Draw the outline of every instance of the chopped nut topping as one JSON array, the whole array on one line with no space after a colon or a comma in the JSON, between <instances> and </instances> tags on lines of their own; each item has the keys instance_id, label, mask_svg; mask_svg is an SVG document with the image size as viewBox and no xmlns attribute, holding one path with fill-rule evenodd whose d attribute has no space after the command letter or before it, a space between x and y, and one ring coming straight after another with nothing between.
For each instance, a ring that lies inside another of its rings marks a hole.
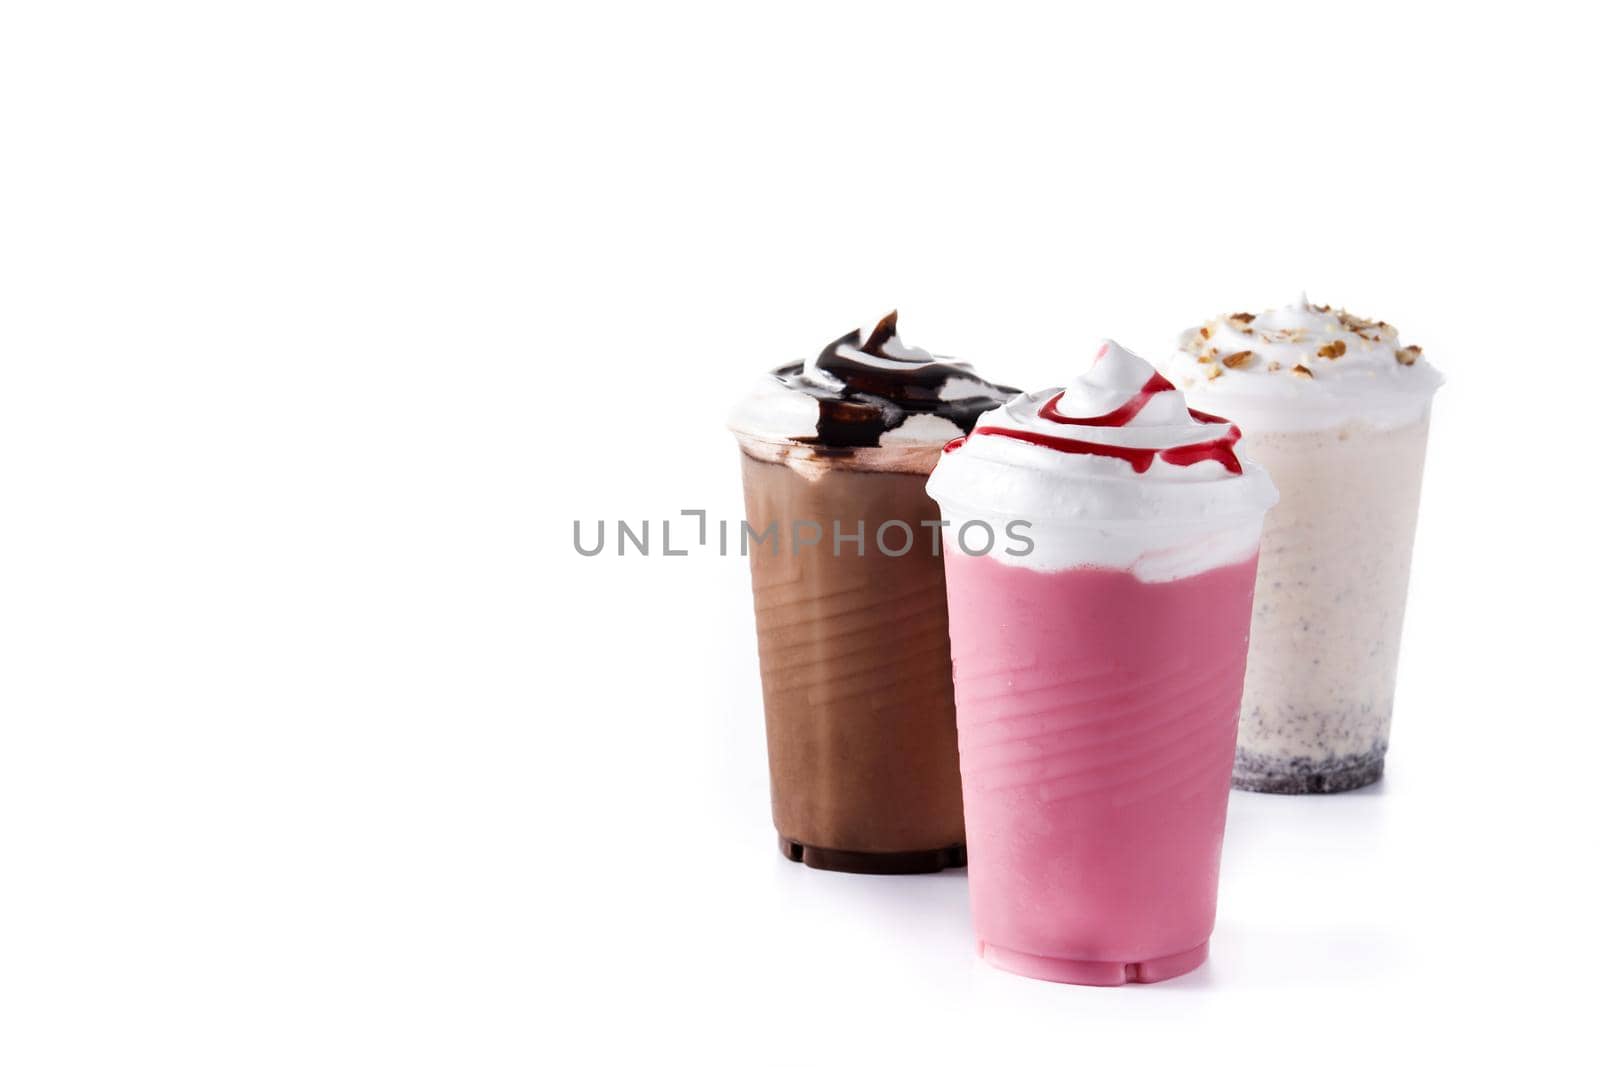
<instances>
[{"instance_id":1,"label":"chopped nut topping","mask_svg":"<svg viewBox=\"0 0 1600 1067\"><path fill-rule=\"evenodd\" d=\"M1230 319L1246 324L1253 322L1255 315L1248 313L1234 313L1229 316Z\"/></svg>"},{"instance_id":2,"label":"chopped nut topping","mask_svg":"<svg viewBox=\"0 0 1600 1067\"><path fill-rule=\"evenodd\" d=\"M1223 372L1222 367L1212 364L1206 368L1206 376L1208 380L1213 380L1221 376Z\"/></svg>"},{"instance_id":3,"label":"chopped nut topping","mask_svg":"<svg viewBox=\"0 0 1600 1067\"><path fill-rule=\"evenodd\" d=\"M1201 337L1204 338L1209 339L1212 332L1209 326L1202 326L1199 332Z\"/></svg>"},{"instance_id":4,"label":"chopped nut topping","mask_svg":"<svg viewBox=\"0 0 1600 1067\"><path fill-rule=\"evenodd\" d=\"M1314 377L1313 373L1308 366L1298 364L1291 369L1291 373L1309 379Z\"/></svg>"},{"instance_id":5,"label":"chopped nut topping","mask_svg":"<svg viewBox=\"0 0 1600 1067\"><path fill-rule=\"evenodd\" d=\"M1223 365L1231 369L1238 368L1247 365L1254 357L1253 351L1247 350L1242 350L1222 358Z\"/></svg>"},{"instance_id":6,"label":"chopped nut topping","mask_svg":"<svg viewBox=\"0 0 1600 1067\"><path fill-rule=\"evenodd\" d=\"M1212 363L1214 358L1208 354L1202 354L1195 357L1197 362L1203 364Z\"/></svg>"},{"instance_id":7,"label":"chopped nut topping","mask_svg":"<svg viewBox=\"0 0 1600 1067\"><path fill-rule=\"evenodd\" d=\"M1411 345L1396 351L1396 359L1403 365L1412 366L1422 354L1421 346Z\"/></svg>"},{"instance_id":8,"label":"chopped nut topping","mask_svg":"<svg viewBox=\"0 0 1600 1067\"><path fill-rule=\"evenodd\" d=\"M1346 353L1346 343L1342 340L1336 340L1328 344L1322 346L1316 354L1320 357L1330 359L1330 360L1339 358Z\"/></svg>"}]
</instances>

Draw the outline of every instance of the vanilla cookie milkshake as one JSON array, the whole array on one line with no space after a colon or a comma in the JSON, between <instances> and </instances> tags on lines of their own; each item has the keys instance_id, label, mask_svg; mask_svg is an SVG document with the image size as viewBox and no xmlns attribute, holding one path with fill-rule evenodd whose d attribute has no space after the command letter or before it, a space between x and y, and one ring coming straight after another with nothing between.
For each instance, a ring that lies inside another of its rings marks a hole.
<instances>
[{"instance_id":1,"label":"vanilla cookie milkshake","mask_svg":"<svg viewBox=\"0 0 1600 1067\"><path fill-rule=\"evenodd\" d=\"M1107 342L1089 372L1064 387L1021 396L982 417L966 441L953 443L928 482L947 526L945 557L973 921L979 955L997 967L1041 979L1095 985L1158 981L1188 972L1205 961L1215 916L1220 861L1263 515L1276 496L1266 473L1240 457L1236 427L1188 410L1182 395L1147 363ZM991 543L991 528L1027 536Z\"/></svg>"},{"instance_id":2,"label":"vanilla cookie milkshake","mask_svg":"<svg viewBox=\"0 0 1600 1067\"><path fill-rule=\"evenodd\" d=\"M1443 380L1415 345L1402 345L1393 326L1309 303L1253 314L1235 312L1185 332L1166 372L1197 408L1230 419L1246 432L1250 456L1269 471L1282 496L1264 530L1234 777L1236 788L1275 793L1332 793L1375 782L1383 773L1432 396Z\"/></svg>"}]
</instances>

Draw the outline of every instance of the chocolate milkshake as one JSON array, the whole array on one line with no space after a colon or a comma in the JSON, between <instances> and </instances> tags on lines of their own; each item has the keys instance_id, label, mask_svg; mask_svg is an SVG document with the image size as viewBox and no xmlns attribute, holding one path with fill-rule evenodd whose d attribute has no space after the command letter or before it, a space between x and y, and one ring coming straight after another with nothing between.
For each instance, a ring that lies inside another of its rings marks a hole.
<instances>
[{"instance_id":1,"label":"chocolate milkshake","mask_svg":"<svg viewBox=\"0 0 1600 1067\"><path fill-rule=\"evenodd\" d=\"M1268 470L1282 497L1265 521L1233 784L1238 788L1274 793L1331 793L1361 787L1381 777L1387 751L1402 625L1432 396L1442 379L1415 346L1402 346L1393 326L1309 303L1218 318L1185 333L1168 373L1198 407L1234 421L1244 430L1250 456Z\"/></svg>"},{"instance_id":2,"label":"chocolate milkshake","mask_svg":"<svg viewBox=\"0 0 1600 1067\"><path fill-rule=\"evenodd\" d=\"M902 345L893 312L869 333L848 333L810 360L779 367L736 410L730 423L741 447L747 516L741 544L750 559L760 653L774 819L783 855L814 868L869 873L920 873L966 863L938 508L924 491L943 444L971 430L977 416L1016 392L982 380L966 365Z\"/></svg>"}]
</instances>

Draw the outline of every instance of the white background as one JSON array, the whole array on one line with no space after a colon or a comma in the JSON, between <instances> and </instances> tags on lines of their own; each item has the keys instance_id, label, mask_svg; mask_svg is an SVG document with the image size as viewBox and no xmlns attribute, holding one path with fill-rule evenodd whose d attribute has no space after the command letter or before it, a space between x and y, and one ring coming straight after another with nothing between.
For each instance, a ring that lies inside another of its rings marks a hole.
<instances>
[{"instance_id":1,"label":"white background","mask_svg":"<svg viewBox=\"0 0 1600 1067\"><path fill-rule=\"evenodd\" d=\"M7 4L0 31L0 1061L11 1064L654 1062L851 1062L899 1049L898 1059L1342 1061L1384 1051L1534 1057L1585 1034L1596 991L1593 379L1597 241L1594 28L1584 7L1388 4L1104 5L1087 14L999 5L479 4ZM770 824L747 572L740 558L579 558L571 521L740 512L736 453L721 418L752 376L898 306L906 338L1033 389L1075 374L1104 334L1152 356L1204 316L1283 303L1301 292L1398 324L1450 377L1437 403L1388 779L1378 788L1334 798L1233 797L1212 962L1164 986L1101 990L1031 983L974 960L962 874L888 880L817 873L780 860Z\"/></svg>"}]
</instances>

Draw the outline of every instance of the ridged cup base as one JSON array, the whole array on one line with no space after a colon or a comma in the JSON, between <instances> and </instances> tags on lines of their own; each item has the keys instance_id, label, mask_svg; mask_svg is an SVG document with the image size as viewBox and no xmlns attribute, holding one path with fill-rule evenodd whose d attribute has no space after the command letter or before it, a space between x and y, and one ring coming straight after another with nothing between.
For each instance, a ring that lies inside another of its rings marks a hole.
<instances>
[{"instance_id":1,"label":"ridged cup base","mask_svg":"<svg viewBox=\"0 0 1600 1067\"><path fill-rule=\"evenodd\" d=\"M933 873L949 868L964 868L967 862L965 846L957 844L938 849L887 853L872 853L816 847L789 839L779 835L780 852L788 859L814 869L851 873L892 875Z\"/></svg>"},{"instance_id":2,"label":"ridged cup base","mask_svg":"<svg viewBox=\"0 0 1600 1067\"><path fill-rule=\"evenodd\" d=\"M1237 755L1232 777L1232 788L1248 791L1286 795L1329 794L1353 790L1377 782L1383 776L1384 756L1383 752L1355 757L1343 757L1319 761L1262 757L1240 751Z\"/></svg>"},{"instance_id":3,"label":"ridged cup base","mask_svg":"<svg viewBox=\"0 0 1600 1067\"><path fill-rule=\"evenodd\" d=\"M1142 984L1154 983L1183 975L1199 967L1208 958L1209 944L1209 940L1194 948L1175 954L1142 961L1126 962L1070 959L1040 956L1009 949L980 941L977 946L980 957L999 969L1032 978L1061 983L1096 986L1117 986L1131 983Z\"/></svg>"}]
</instances>

